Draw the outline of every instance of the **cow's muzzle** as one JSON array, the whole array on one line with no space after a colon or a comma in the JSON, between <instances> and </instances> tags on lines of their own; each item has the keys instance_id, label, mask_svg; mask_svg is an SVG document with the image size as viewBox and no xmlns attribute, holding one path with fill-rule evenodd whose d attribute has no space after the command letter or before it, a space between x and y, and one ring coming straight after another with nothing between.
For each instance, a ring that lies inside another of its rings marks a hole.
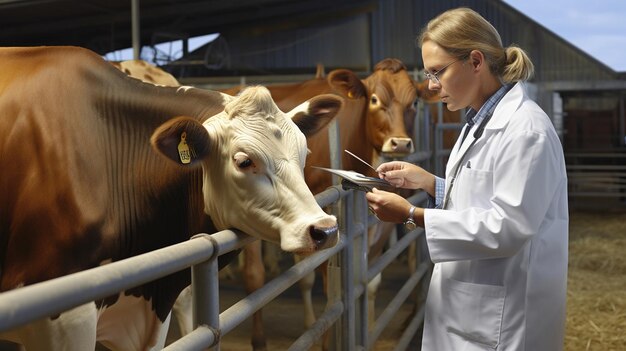
<instances>
[{"instance_id":1,"label":"cow's muzzle","mask_svg":"<svg viewBox=\"0 0 626 351\"><path fill-rule=\"evenodd\" d=\"M402 156L410 154L414 152L414 146L411 138L401 137L390 137L384 144L382 148L382 154L389 154L398 155Z\"/></svg>"}]
</instances>

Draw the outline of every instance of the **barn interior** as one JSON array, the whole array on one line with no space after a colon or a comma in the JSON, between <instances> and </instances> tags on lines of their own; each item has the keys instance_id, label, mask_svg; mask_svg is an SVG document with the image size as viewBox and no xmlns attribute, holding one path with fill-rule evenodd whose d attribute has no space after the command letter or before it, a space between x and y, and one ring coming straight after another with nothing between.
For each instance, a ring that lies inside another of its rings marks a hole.
<instances>
[{"instance_id":1,"label":"barn interior","mask_svg":"<svg viewBox=\"0 0 626 351\"><path fill-rule=\"evenodd\" d=\"M420 29L428 20L447 9L459 6L468 6L481 12L500 31L504 45L517 44L527 50L536 66L536 73L533 81L535 98L551 117L574 163L586 163L576 155L583 153L619 154L626 146L626 121L625 114L626 72L617 72L500 0L450 0L433 2L413 0L346 0L342 1L266 0L201 1L143 0L81 1L71 0L8 0L0 2L0 22L4 24L0 36L0 46L74 45L88 48L102 55L133 47L134 55L164 68L183 83L208 88L233 86L242 83L270 84L275 82L298 81L315 74L317 65L321 63L327 72L336 68L348 68L365 77L377 62L388 57L400 59L417 78L422 67L420 50L414 43ZM193 38L211 35L212 41L193 46ZM580 190L580 198L591 197L598 189ZM626 161L619 157L621 166Z\"/></svg>"},{"instance_id":2,"label":"barn interior","mask_svg":"<svg viewBox=\"0 0 626 351\"><path fill-rule=\"evenodd\" d=\"M72 45L88 48L104 56L125 49L133 50L135 57L154 63L174 75L181 83L210 89L234 86L238 84L268 84L299 81L314 77L319 63L328 71L338 68L347 68L364 77L371 73L375 64L388 56L400 59L416 79L420 79L421 55L415 41L420 29L429 19L450 8L468 6L480 12L498 29L505 45L516 44L528 51L536 67L536 73L531 85L535 99L551 118L563 142L568 170L570 203L572 209L603 211L623 211L626 207L626 72L617 72L501 0L315 0L46 0L0 0L0 46L31 46ZM593 296L588 285L600 286L622 276L626 266L622 259L610 258L599 248L588 257L593 231L605 222L612 226L602 230L602 244L616 251L625 241L615 233L624 230L624 218L622 214L618 221L605 217L592 221L589 216L575 219L574 238L585 238L585 242L574 242L572 253L580 252L572 267L582 269L577 274L594 274L594 282L575 280L574 288L585 292L585 302L576 291L567 296L581 306L590 301L596 304L572 314L566 342L573 349L621 349L626 343L613 332L624 326L622 278ZM589 323L599 304L602 308L603 320L599 327ZM212 40L197 46L192 45L192 39L212 35ZM597 276L595 270L603 270L607 275Z\"/></svg>"}]
</instances>

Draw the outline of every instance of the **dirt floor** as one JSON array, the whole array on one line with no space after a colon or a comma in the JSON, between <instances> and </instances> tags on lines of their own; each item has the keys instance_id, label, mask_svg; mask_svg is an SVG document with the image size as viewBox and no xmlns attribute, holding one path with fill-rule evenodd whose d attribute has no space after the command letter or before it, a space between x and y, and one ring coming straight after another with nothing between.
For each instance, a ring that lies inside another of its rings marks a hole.
<instances>
[{"instance_id":1,"label":"dirt floor","mask_svg":"<svg viewBox=\"0 0 626 351\"><path fill-rule=\"evenodd\" d=\"M297 285L291 287L263 309L263 317L267 342L267 350L274 351L287 350L306 329L304 325L302 303L299 290ZM383 273L384 277L378 295L376 310L377 316L381 313L393 296L408 277L407 262L400 261L391 264ZM414 305L408 301L389 326L383 333L373 350L380 351L389 351L393 350L401 333L404 323L411 315ZM220 346L221 351L252 351L250 338L251 332L251 319L247 321L223 337ZM245 293L240 279L236 273L231 279L221 279L220 284L220 306L225 309L244 297ZM323 292L321 280L318 275L313 290L314 308L317 316L323 312L326 302ZM285 257L280 265L287 268L292 262L290 257ZM177 331L174 325L169 337L178 338ZM321 350L321 344L317 344L309 350L316 351Z\"/></svg>"},{"instance_id":2,"label":"dirt floor","mask_svg":"<svg viewBox=\"0 0 626 351\"><path fill-rule=\"evenodd\" d=\"M626 351L626 212L612 213L607 211L597 212L574 212L570 214L569 269L568 275L567 322L565 351Z\"/></svg>"}]
</instances>

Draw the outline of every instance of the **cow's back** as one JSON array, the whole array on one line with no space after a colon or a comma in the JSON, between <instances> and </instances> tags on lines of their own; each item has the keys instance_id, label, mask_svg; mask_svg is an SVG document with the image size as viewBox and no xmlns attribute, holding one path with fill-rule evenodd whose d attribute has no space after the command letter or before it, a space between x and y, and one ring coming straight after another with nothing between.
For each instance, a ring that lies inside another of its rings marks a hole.
<instances>
[{"instance_id":1,"label":"cow's back","mask_svg":"<svg viewBox=\"0 0 626 351\"><path fill-rule=\"evenodd\" d=\"M219 112L221 106L214 111L184 107L203 99L175 94L176 88L158 88L127 77L91 51L69 47L0 49L0 148L2 176L0 182L0 240L2 247L2 272L0 287L2 291L82 270L179 242L204 223L200 170L184 172L152 151L149 142L151 134L157 126L178 113L198 117L203 112L210 115ZM148 232L152 235L138 235Z\"/></svg>"},{"instance_id":2,"label":"cow's back","mask_svg":"<svg viewBox=\"0 0 626 351\"><path fill-rule=\"evenodd\" d=\"M81 74L81 64L88 64L94 59L78 50L75 55L63 55L57 50L17 49L1 49L0 54L0 141L0 167L3 171L0 185L1 203L0 210L3 266L0 289L5 290L47 279L67 273L67 257L60 257L58 247L76 247L87 246L90 250L75 250L77 261L83 253L103 250L101 238L96 234L105 220L106 212L102 204L106 203L106 190L99 180L106 169L100 160L98 126L90 117L92 113L90 89L77 75ZM90 165L79 169L80 165Z\"/></svg>"},{"instance_id":3,"label":"cow's back","mask_svg":"<svg viewBox=\"0 0 626 351\"><path fill-rule=\"evenodd\" d=\"M223 110L224 100L220 93L174 88L156 87L126 76L93 52L74 47L43 47L39 48L5 48L0 50L0 292L65 275L181 242L194 233L212 231L204 211L201 169L184 170L155 153L150 144L150 137L157 127L175 116L188 116L201 121ZM189 284L189 273L180 272L97 302L99 307L98 337L104 340L111 334L117 349L131 349L128 344L142 345L153 341L160 322L164 321L180 291ZM64 320L65 312L58 318L48 319L49 324ZM119 332L133 329L138 332L129 336ZM115 304L131 302L138 309L130 311L129 304ZM63 342L73 342L69 333ZM109 316L115 319L103 323Z\"/></svg>"}]
</instances>

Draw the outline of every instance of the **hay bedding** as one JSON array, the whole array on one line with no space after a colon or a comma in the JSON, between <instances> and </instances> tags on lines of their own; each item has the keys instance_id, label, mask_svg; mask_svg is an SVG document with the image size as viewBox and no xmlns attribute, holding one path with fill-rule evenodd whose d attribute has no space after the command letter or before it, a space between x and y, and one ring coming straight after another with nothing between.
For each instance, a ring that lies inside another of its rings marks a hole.
<instances>
[{"instance_id":1,"label":"hay bedding","mask_svg":"<svg viewBox=\"0 0 626 351\"><path fill-rule=\"evenodd\" d=\"M568 277L567 320L565 347L566 351L591 350L606 351L613 350L617 351L626 350L626 213L592 213L572 212L570 216L569 269Z\"/></svg>"}]
</instances>

